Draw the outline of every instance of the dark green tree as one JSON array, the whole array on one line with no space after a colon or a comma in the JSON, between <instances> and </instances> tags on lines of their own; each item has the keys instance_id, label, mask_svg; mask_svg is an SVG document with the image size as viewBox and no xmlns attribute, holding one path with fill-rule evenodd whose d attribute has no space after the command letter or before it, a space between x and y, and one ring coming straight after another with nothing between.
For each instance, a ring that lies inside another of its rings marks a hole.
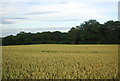
<instances>
[{"instance_id":1,"label":"dark green tree","mask_svg":"<svg viewBox=\"0 0 120 81\"><path fill-rule=\"evenodd\" d=\"M79 30L73 27L72 27L69 32L68 35L69 37L68 38L72 45L73 44L79 44L80 40Z\"/></svg>"},{"instance_id":2,"label":"dark green tree","mask_svg":"<svg viewBox=\"0 0 120 81\"><path fill-rule=\"evenodd\" d=\"M102 24L101 24L95 20L90 20L86 21L79 26L73 27L67 32L63 32L65 33L58 31L51 32L49 31L45 32L31 33L29 32L27 33L23 31L14 36L13 35L7 36L3 38L2 39L2 45L16 45L33 44L120 44L120 21L107 21L106 23Z\"/></svg>"}]
</instances>

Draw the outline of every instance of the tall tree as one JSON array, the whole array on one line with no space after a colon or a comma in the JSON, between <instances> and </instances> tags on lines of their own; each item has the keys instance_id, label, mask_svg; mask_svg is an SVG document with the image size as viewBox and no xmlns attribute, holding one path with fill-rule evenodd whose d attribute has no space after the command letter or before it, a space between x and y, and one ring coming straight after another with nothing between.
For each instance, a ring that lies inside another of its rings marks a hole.
<instances>
[{"instance_id":1,"label":"tall tree","mask_svg":"<svg viewBox=\"0 0 120 81\"><path fill-rule=\"evenodd\" d=\"M69 35L69 39L72 44L79 44L80 41L79 30L73 27L72 27L69 32L68 37Z\"/></svg>"}]
</instances>

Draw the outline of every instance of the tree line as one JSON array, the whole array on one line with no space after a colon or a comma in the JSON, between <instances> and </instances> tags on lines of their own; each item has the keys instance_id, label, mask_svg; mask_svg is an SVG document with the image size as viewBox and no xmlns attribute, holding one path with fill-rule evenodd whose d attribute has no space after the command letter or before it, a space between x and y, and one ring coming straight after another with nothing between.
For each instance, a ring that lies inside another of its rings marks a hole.
<instances>
[{"instance_id":1,"label":"tree line","mask_svg":"<svg viewBox=\"0 0 120 81\"><path fill-rule=\"evenodd\" d=\"M29 31L29 33L23 32L23 31L14 36L13 35L7 36L3 38L2 39L2 45L18 45L35 44L120 44L120 21L108 21L103 24L100 24L98 21L94 20L88 20L90 21L86 21L79 25L80 26L73 27L67 32L54 31L54 32L47 31L47 32L30 33Z\"/></svg>"}]
</instances>

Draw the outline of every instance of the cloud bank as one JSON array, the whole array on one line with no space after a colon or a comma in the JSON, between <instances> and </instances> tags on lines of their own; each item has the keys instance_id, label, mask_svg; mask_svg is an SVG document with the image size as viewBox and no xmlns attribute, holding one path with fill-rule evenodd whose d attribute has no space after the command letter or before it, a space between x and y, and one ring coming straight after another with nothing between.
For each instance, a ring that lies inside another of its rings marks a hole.
<instances>
[{"instance_id":1,"label":"cloud bank","mask_svg":"<svg viewBox=\"0 0 120 81\"><path fill-rule=\"evenodd\" d=\"M95 19L102 23L107 21L110 20L117 20L118 18L118 1L120 0L82 0L84 1L78 0L1 0L0 15L3 17L0 17L1 24L3 24L3 26L2 27L6 29L8 28L15 29L19 29L19 31L23 28L42 28L44 27L45 29L50 28L50 30L51 30L57 27L71 27L77 25L78 25L84 21L91 19ZM65 29L66 31L66 28ZM12 30L11 31L12 33Z\"/></svg>"}]
</instances>

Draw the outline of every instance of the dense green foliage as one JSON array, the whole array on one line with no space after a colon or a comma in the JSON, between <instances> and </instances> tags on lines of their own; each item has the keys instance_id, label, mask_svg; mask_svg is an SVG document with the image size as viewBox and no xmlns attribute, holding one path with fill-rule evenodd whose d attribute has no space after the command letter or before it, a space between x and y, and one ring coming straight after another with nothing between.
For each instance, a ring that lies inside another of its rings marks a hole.
<instances>
[{"instance_id":1,"label":"dense green foliage","mask_svg":"<svg viewBox=\"0 0 120 81\"><path fill-rule=\"evenodd\" d=\"M15 36L11 35L3 38L3 45L16 45L33 44L119 44L120 42L120 38L119 40L120 36L119 37L120 33L120 21L109 21L103 24L101 24L95 20L88 20L90 21L86 21L79 26L73 27L68 32L64 33L63 33L59 31L49 32L51 31L46 32L38 33L40 32L36 33L32 33L28 32L30 33L22 32L19 33Z\"/></svg>"}]
</instances>

